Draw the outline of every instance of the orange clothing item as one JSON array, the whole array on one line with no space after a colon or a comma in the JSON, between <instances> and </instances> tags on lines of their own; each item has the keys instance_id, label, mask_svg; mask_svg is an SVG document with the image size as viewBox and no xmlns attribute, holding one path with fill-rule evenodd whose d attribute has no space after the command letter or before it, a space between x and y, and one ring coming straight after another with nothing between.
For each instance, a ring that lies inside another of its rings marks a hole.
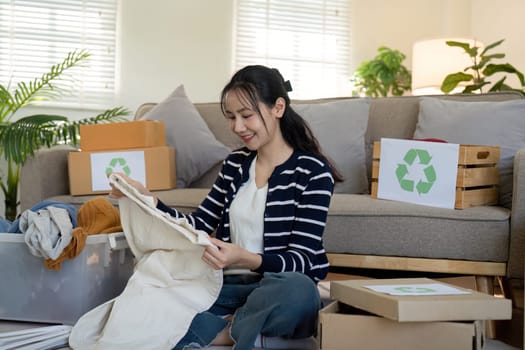
<instances>
[{"instance_id":1,"label":"orange clothing item","mask_svg":"<svg viewBox=\"0 0 525 350\"><path fill-rule=\"evenodd\" d=\"M56 260L48 259L45 260L45 266L51 270L60 270L62 261L66 259L72 259L79 255L83 249L88 235L107 233L121 232L122 228L120 220L120 215L118 209L114 206L104 197L97 197L84 203L80 208L77 215L78 221L78 226L72 230L72 239L69 245L65 247L61 254Z\"/></svg>"}]
</instances>

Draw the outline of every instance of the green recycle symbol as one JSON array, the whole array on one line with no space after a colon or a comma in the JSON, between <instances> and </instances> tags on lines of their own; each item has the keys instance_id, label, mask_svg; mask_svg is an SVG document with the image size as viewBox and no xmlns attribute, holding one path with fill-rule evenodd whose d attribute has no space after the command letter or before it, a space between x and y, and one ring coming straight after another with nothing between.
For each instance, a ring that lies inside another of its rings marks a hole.
<instances>
[{"instance_id":1,"label":"green recycle symbol","mask_svg":"<svg viewBox=\"0 0 525 350\"><path fill-rule=\"evenodd\" d=\"M131 172L130 168L129 167L126 163L125 159L121 157L116 157L118 158L113 158L110 162L108 168L107 166L105 171L106 175L108 175L113 172L115 167L118 165L121 169L121 171L125 173L125 175L129 176Z\"/></svg>"},{"instance_id":2,"label":"green recycle symbol","mask_svg":"<svg viewBox=\"0 0 525 350\"><path fill-rule=\"evenodd\" d=\"M405 155L403 159L405 163L403 164L398 164L396 171L396 177L402 189L409 192L414 192L414 188L420 194L425 194L429 192L436 180L436 173L434 168L430 163L432 157L429 154L425 149L410 149ZM419 163L428 166L424 168L425 180L421 179L420 178L416 185L414 180L405 179L405 176L409 173L408 166L412 166L417 158L419 158Z\"/></svg>"},{"instance_id":3,"label":"green recycle symbol","mask_svg":"<svg viewBox=\"0 0 525 350\"><path fill-rule=\"evenodd\" d=\"M435 290L431 288L423 287L418 287L404 286L400 286L402 287L397 287L393 289L406 293L420 293L422 294L426 293L430 293L435 292Z\"/></svg>"}]
</instances>

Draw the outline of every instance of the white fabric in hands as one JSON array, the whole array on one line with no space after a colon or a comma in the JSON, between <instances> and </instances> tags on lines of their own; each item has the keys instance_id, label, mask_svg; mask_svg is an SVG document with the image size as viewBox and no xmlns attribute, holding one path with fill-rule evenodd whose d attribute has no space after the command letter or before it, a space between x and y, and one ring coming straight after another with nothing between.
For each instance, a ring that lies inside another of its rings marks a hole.
<instances>
[{"instance_id":1,"label":"white fabric in hands","mask_svg":"<svg viewBox=\"0 0 525 350\"><path fill-rule=\"evenodd\" d=\"M72 329L69 341L72 349L171 349L186 333L195 315L210 308L217 298L222 287L222 270L215 270L200 259L206 246L211 245L207 233L195 229L184 219L177 219L155 208L151 197L142 195L117 174L111 174L108 180L127 196L118 201L123 229L130 248L138 261L134 272L121 295L93 309L81 317Z\"/></svg>"}]
</instances>

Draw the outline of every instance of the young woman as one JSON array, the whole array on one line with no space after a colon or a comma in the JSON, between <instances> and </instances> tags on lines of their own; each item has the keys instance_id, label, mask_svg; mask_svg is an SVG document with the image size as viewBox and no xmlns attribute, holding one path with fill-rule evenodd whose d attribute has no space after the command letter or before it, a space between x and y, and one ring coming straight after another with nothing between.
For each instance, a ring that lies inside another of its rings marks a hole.
<instances>
[{"instance_id":1,"label":"young woman","mask_svg":"<svg viewBox=\"0 0 525 350\"><path fill-rule=\"evenodd\" d=\"M329 205L335 181L341 180L339 173L322 153L316 139L305 121L291 108L288 93L290 86L276 69L256 65L246 67L238 71L224 88L221 95L221 106L232 131L241 139L245 147L234 151L225 159L220 173L207 197L196 211L189 215L182 214L156 199L157 208L177 217L185 217L197 228L216 235L209 238L219 249L207 248L201 258L215 269L224 269L224 284L216 303L208 311L198 314L193 320L189 330L174 349L185 349L215 344L235 343L235 350L252 349L258 336L296 339L309 337L315 334L320 300L316 284L326 276L329 266L322 240ZM141 183L133 182L141 193L153 195ZM109 196L117 199L123 195L114 188Z\"/></svg>"}]
</instances>

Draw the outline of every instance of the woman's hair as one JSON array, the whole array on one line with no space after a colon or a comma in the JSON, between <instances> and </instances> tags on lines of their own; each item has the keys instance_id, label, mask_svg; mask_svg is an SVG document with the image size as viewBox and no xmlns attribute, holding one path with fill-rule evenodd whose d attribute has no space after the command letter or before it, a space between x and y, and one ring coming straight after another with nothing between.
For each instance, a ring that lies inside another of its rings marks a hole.
<instances>
[{"instance_id":1,"label":"woman's hair","mask_svg":"<svg viewBox=\"0 0 525 350\"><path fill-rule=\"evenodd\" d=\"M285 110L283 115L280 119L280 128L285 141L294 149L306 153L310 153L323 159L328 163L332 171L335 181L339 182L343 180L341 175L331 160L326 157L322 152L318 141L307 123L290 105L290 99L287 92L291 90L290 82L285 80L277 69L270 68L260 65L250 65L241 69L234 74L230 81L223 89L221 95L221 107L222 111L226 116L225 101L228 92L235 90L248 106L262 117L258 102L262 102L271 109L274 105L279 97L283 98L285 102ZM264 124L264 118L262 118Z\"/></svg>"}]
</instances>

